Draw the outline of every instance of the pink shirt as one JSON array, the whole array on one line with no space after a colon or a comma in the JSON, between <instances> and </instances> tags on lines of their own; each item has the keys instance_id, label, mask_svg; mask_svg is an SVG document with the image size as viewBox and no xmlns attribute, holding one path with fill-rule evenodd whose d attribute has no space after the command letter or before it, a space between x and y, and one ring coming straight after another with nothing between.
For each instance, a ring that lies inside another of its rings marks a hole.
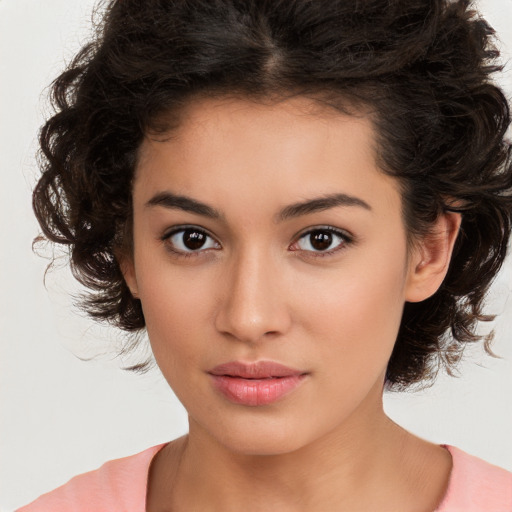
<instances>
[{"instance_id":1,"label":"pink shirt","mask_svg":"<svg viewBox=\"0 0 512 512\"><path fill-rule=\"evenodd\" d=\"M30 504L18 510L18 512L145 512L147 479L150 463L157 452L166 445L162 444L148 449L138 454L108 462L96 470L74 477L66 484L49 493L45 494ZM512 473L492 465L451 446L446 446L452 455L453 466L447 492L441 504L435 512L512 512Z\"/></svg>"}]
</instances>

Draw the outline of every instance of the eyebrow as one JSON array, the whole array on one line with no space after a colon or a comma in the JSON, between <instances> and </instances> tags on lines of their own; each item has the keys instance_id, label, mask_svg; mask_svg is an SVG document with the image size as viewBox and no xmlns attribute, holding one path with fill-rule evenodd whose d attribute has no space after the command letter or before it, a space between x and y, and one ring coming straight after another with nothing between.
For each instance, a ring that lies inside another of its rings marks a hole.
<instances>
[{"instance_id":1,"label":"eyebrow","mask_svg":"<svg viewBox=\"0 0 512 512\"><path fill-rule=\"evenodd\" d=\"M292 204L287 206L281 210L277 216L277 221L282 221L297 217L322 211L341 206L357 206L365 209L371 212L372 209L370 205L362 199L342 193L337 193ZM214 219L220 219L224 216L216 209L206 204L186 196L179 195L166 191L158 193L145 203L147 207L159 206L170 209L177 209Z\"/></svg>"},{"instance_id":2,"label":"eyebrow","mask_svg":"<svg viewBox=\"0 0 512 512\"><path fill-rule=\"evenodd\" d=\"M369 211L373 211L371 207L368 203L361 199L353 196L341 193L335 193L337 194L327 195L322 197L304 201L293 204L286 207L279 213L278 220L282 221L300 216L318 212L341 206L356 206L361 207Z\"/></svg>"},{"instance_id":3,"label":"eyebrow","mask_svg":"<svg viewBox=\"0 0 512 512\"><path fill-rule=\"evenodd\" d=\"M206 204L186 196L174 194L166 191L167 192L161 192L152 197L146 204L147 207L158 206L170 209L177 209L197 214L208 218L217 219L221 218L222 216L216 209Z\"/></svg>"}]
</instances>

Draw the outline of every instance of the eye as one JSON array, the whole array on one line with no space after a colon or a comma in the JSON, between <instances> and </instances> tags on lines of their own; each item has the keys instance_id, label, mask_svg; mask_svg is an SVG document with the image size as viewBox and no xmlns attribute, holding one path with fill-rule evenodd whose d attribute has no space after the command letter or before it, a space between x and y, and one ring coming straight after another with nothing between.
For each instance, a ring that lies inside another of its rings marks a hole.
<instances>
[{"instance_id":1,"label":"eye","mask_svg":"<svg viewBox=\"0 0 512 512\"><path fill-rule=\"evenodd\" d=\"M203 251L209 249L220 249L221 245L203 230L195 227L188 227L174 230L164 236L163 239L170 247L172 251L180 253L191 253Z\"/></svg>"},{"instance_id":2,"label":"eye","mask_svg":"<svg viewBox=\"0 0 512 512\"><path fill-rule=\"evenodd\" d=\"M290 248L292 250L298 250L319 253L330 253L340 249L347 244L351 242L351 238L343 232L333 228L327 227L323 228L318 228L310 230L302 235L300 237Z\"/></svg>"}]
</instances>

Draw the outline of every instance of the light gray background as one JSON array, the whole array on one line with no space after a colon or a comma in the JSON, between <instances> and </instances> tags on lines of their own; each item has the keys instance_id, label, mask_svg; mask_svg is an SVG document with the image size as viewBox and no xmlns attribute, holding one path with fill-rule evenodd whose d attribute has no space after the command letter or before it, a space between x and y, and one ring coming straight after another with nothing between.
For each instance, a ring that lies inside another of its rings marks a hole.
<instances>
[{"instance_id":1,"label":"light gray background","mask_svg":"<svg viewBox=\"0 0 512 512\"><path fill-rule=\"evenodd\" d=\"M0 433L0 512L8 511L67 481L73 475L95 468L105 461L137 452L185 433L187 428L186 415L157 370L143 376L123 372L119 367L128 361L108 356L89 362L80 361L74 354L87 357L120 340L115 331L99 328L73 311L71 294L78 290L65 267L49 274L45 288L42 281L46 262L31 253L31 240L39 232L31 211L30 193L38 172L34 157L37 131L48 108L42 92L89 34L92 0L0 0L0 349ZM386 409L395 420L416 433L435 442L452 444L512 471L512 262L510 258L492 289L491 309L502 314L497 322L495 350L504 359L489 359L479 350L469 350L459 379L441 377L435 387L423 392L386 396ZM500 34L503 52L510 60L512 45L512 0L486 0L479 3L479 8ZM501 83L512 96L512 61Z\"/></svg>"}]
</instances>

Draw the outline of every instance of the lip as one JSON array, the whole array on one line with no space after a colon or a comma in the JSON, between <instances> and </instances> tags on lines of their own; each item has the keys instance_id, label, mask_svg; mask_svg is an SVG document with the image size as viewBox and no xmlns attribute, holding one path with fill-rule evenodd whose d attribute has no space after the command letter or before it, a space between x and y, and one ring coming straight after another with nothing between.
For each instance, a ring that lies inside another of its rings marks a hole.
<instances>
[{"instance_id":1,"label":"lip","mask_svg":"<svg viewBox=\"0 0 512 512\"><path fill-rule=\"evenodd\" d=\"M225 398L234 403L249 406L258 406L272 404L295 390L307 376L306 372L271 361L260 361L253 363L246 363L238 361L233 361L216 366L208 372L212 379L215 388L223 394Z\"/></svg>"}]
</instances>

